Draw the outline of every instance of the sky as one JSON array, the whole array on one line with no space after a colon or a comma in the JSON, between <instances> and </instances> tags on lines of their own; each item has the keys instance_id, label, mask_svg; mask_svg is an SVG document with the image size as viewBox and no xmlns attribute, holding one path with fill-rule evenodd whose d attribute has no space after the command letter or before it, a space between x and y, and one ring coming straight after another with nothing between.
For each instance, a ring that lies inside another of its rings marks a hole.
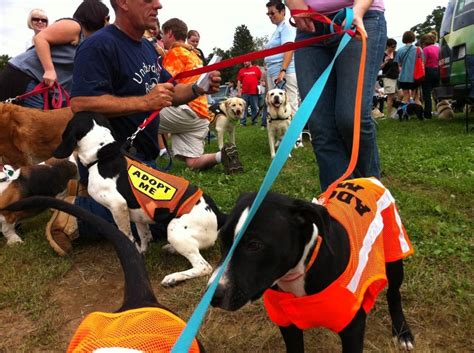
<instances>
[{"instance_id":1,"label":"sky","mask_svg":"<svg viewBox=\"0 0 474 353\"><path fill-rule=\"evenodd\" d=\"M226 50L232 46L235 28L245 23L253 37L260 37L272 35L275 27L266 16L266 4L268 0L161 0L163 8L159 12L158 18L162 24L169 18L178 17L187 23L189 29L194 29L199 31L201 35L201 41L199 46L207 56L216 47ZM27 16L32 8L43 8L48 15L50 22L63 17L71 17L81 0L0 0L0 55L5 54L14 56L24 51L27 41L33 36L33 31L28 28L26 24ZM388 25L388 36L394 38L401 44L401 37L404 31L419 23L423 22L436 6L446 6L449 0L385 0L387 27ZM102 0L111 10L112 22L113 14L109 0Z\"/></svg>"}]
</instances>

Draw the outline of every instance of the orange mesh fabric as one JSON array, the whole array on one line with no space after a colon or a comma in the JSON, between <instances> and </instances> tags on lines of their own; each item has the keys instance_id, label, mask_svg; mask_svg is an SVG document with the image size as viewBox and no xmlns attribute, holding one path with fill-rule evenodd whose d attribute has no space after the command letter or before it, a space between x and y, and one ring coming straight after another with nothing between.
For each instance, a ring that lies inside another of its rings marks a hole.
<instances>
[{"instance_id":1,"label":"orange mesh fabric","mask_svg":"<svg viewBox=\"0 0 474 353\"><path fill-rule=\"evenodd\" d=\"M170 352L174 344L183 330L186 324L183 320L166 310L158 308L142 308L127 311L120 313L109 313L95 312L88 315L82 322L71 341L67 351L68 353L91 352L100 348L125 348L139 350L145 352ZM193 341L189 352L199 352L199 348L196 340Z\"/></svg>"},{"instance_id":2,"label":"orange mesh fabric","mask_svg":"<svg viewBox=\"0 0 474 353\"><path fill-rule=\"evenodd\" d=\"M330 215L343 225L349 236L351 252L347 268L341 276L324 290L316 294L303 297L296 297L292 294L269 289L264 294L264 303L271 320L280 326L288 326L294 324L301 329L316 327L325 327L335 332L339 332L347 326L361 307L368 313L373 306L378 295L387 283L385 263L405 258L414 252L396 209L392 195L375 178L352 179L339 184L333 192L327 206Z\"/></svg>"}]
</instances>

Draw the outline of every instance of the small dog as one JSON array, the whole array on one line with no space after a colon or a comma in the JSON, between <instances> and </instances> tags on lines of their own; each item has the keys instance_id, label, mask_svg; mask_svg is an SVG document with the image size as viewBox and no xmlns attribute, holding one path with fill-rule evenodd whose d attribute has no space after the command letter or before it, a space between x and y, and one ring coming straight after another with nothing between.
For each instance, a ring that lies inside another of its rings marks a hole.
<instances>
[{"instance_id":1,"label":"small dog","mask_svg":"<svg viewBox=\"0 0 474 353\"><path fill-rule=\"evenodd\" d=\"M113 244L120 261L124 274L124 298L122 306L114 313L94 312L86 316L76 331L68 347L68 352L89 351L126 352L169 352L185 327L186 323L173 312L158 302L151 285L143 258L134 247L116 227L97 216L83 209L63 201L47 197L30 197L8 206L9 212L28 212L37 208L54 208L66 212L91 224ZM196 338L192 343L189 351L194 353L205 351L200 343Z\"/></svg>"},{"instance_id":2,"label":"small dog","mask_svg":"<svg viewBox=\"0 0 474 353\"><path fill-rule=\"evenodd\" d=\"M209 109L212 118L211 125L215 126L217 134L218 148L222 149L224 145L224 135L226 131L229 135L229 141L235 145L235 128L242 118L245 112L246 103L242 98L236 97L231 97L222 102L212 105Z\"/></svg>"},{"instance_id":3,"label":"small dog","mask_svg":"<svg viewBox=\"0 0 474 353\"><path fill-rule=\"evenodd\" d=\"M437 109L438 117L444 119L454 119L454 112L450 103L449 100L441 100L441 101L437 103Z\"/></svg>"},{"instance_id":4,"label":"small dog","mask_svg":"<svg viewBox=\"0 0 474 353\"><path fill-rule=\"evenodd\" d=\"M327 207L273 193L268 194L253 218L222 275L211 303L213 306L232 311L237 310L249 302L264 296L264 303L271 320L279 326L288 352L304 352L303 330L313 327L326 327L339 334L344 352L362 352L363 348L366 315L372 307L378 294L388 282L387 300L392 321L392 334L402 348L412 350L414 343L414 338L404 317L399 289L403 280L403 258L414 253L390 192L377 180L372 178L343 181L330 196ZM220 231L222 257L226 256L243 224L255 198L255 194L243 194ZM216 269L210 283L219 270Z\"/></svg>"},{"instance_id":5,"label":"small dog","mask_svg":"<svg viewBox=\"0 0 474 353\"><path fill-rule=\"evenodd\" d=\"M51 159L42 164L31 166L27 166L16 169L8 165L0 165L0 209L11 203L30 196L51 196L55 197L60 196L66 189L68 181L76 176L77 172L77 168L75 164L67 160L59 160ZM34 216L42 212L45 208L39 208L34 210L18 212L0 211L0 221L2 225L1 231L7 240L7 245L11 245L23 242L16 232L15 225L20 221L26 218Z\"/></svg>"},{"instance_id":6,"label":"small dog","mask_svg":"<svg viewBox=\"0 0 474 353\"><path fill-rule=\"evenodd\" d=\"M397 109L397 113L399 117L399 121L402 122L404 119L408 121L410 116L416 115L416 116L419 120L423 120L423 108L421 105L411 102L407 104L400 101L394 101L393 103L393 107Z\"/></svg>"},{"instance_id":7,"label":"small dog","mask_svg":"<svg viewBox=\"0 0 474 353\"><path fill-rule=\"evenodd\" d=\"M267 107L267 126L269 145L272 160L275 156L275 151L281 140L285 134L290 124L292 117L292 112L291 107L288 101L286 91L275 87L267 92L265 100ZM298 141L297 146L299 147Z\"/></svg>"},{"instance_id":8,"label":"small dog","mask_svg":"<svg viewBox=\"0 0 474 353\"><path fill-rule=\"evenodd\" d=\"M189 270L168 275L162 281L163 286L170 286L188 279L212 273L212 268L198 251L214 245L217 238L218 230L225 220L225 216L210 197L181 178L173 177L183 183L184 188L178 189L159 177L152 176L150 169L143 165L129 165L118 142L114 138L109 121L99 113L89 112L81 112L74 115L64 131L61 143L54 152L54 156L69 156L76 149L78 159L89 170L88 193L99 203L110 210L117 226L131 241L135 242L129 221L135 222L140 239L140 251L145 252L152 237L148 224L160 222L167 226L167 237L169 244L163 248L170 252L177 252L187 258L193 267ZM144 194L146 198L145 202L139 203Z\"/></svg>"},{"instance_id":9,"label":"small dog","mask_svg":"<svg viewBox=\"0 0 474 353\"><path fill-rule=\"evenodd\" d=\"M70 108L57 109L53 110L43 110L23 107L18 105L8 103L0 103L0 162L11 165L15 168L35 165L52 157L52 153L59 144L61 140L61 134L67 123L72 117L72 112Z\"/></svg>"}]
</instances>

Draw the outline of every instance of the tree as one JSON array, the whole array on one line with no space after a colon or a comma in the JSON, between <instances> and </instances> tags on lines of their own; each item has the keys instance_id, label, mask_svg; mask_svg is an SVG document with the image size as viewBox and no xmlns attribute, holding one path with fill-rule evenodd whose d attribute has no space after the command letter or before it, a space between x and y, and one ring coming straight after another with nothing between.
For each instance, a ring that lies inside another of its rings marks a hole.
<instances>
[{"instance_id":1,"label":"tree","mask_svg":"<svg viewBox=\"0 0 474 353\"><path fill-rule=\"evenodd\" d=\"M10 57L8 55L4 54L5 55L0 55L0 72L7 64L7 63L10 59Z\"/></svg>"},{"instance_id":2,"label":"tree","mask_svg":"<svg viewBox=\"0 0 474 353\"><path fill-rule=\"evenodd\" d=\"M226 50L217 47L213 48L213 52L209 55L208 60L215 54L221 56L223 60L249 53L255 51L264 49L264 45L268 42L267 36L257 37L254 39L246 25L241 25L236 28L234 34L233 45L230 49ZM222 84L231 80L235 80L240 66L233 66L221 70ZM263 64L263 59L259 59L254 62L254 64L261 65Z\"/></svg>"},{"instance_id":3,"label":"tree","mask_svg":"<svg viewBox=\"0 0 474 353\"><path fill-rule=\"evenodd\" d=\"M446 9L445 7L438 6L433 10L431 14L427 16L424 22L412 27L410 30L413 31L418 39L423 35L432 31L432 30L436 30L437 33L439 33L443 16Z\"/></svg>"}]
</instances>

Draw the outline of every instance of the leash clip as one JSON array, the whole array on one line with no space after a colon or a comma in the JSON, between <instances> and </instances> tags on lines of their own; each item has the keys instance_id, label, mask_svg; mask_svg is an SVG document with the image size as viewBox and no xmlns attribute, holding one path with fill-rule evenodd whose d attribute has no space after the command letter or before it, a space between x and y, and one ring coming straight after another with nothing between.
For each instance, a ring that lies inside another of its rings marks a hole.
<instances>
[{"instance_id":1,"label":"leash clip","mask_svg":"<svg viewBox=\"0 0 474 353\"><path fill-rule=\"evenodd\" d=\"M16 97L14 98L9 98L3 101L3 103L8 104L14 103L16 101Z\"/></svg>"}]
</instances>

